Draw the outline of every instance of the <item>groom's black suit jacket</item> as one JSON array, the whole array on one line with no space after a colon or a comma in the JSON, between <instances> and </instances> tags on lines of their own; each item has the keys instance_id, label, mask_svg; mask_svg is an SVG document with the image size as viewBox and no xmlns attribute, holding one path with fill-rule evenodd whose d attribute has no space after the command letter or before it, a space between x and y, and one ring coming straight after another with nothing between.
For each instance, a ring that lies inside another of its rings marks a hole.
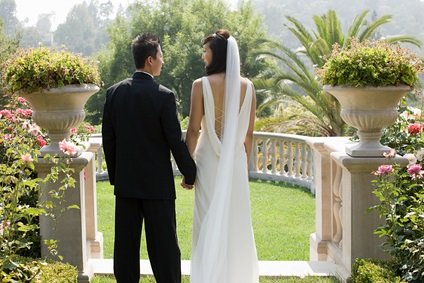
<instances>
[{"instance_id":1,"label":"groom's black suit jacket","mask_svg":"<svg viewBox=\"0 0 424 283\"><path fill-rule=\"evenodd\" d=\"M110 182L115 187L114 192L117 197L148 199L175 199L175 187L170 152L171 152L181 172L184 176L187 184L193 184L195 179L196 167L183 140L179 121L177 115L175 97L171 91L163 86L156 83L152 77L142 72L135 72L132 78L126 79L108 88L104 107L102 133L104 150Z\"/></svg>"}]
</instances>

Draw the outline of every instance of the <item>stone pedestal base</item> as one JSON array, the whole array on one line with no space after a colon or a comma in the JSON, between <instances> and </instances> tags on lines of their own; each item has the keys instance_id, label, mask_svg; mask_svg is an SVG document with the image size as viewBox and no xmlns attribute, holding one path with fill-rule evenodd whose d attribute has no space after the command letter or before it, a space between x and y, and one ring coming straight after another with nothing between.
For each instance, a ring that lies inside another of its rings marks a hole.
<instances>
[{"instance_id":1,"label":"stone pedestal base","mask_svg":"<svg viewBox=\"0 0 424 283\"><path fill-rule=\"evenodd\" d=\"M78 282L89 282L93 274L91 266L87 263L90 256L101 258L103 255L103 241L101 233L97 233L97 222L95 206L95 170L93 170L93 153L85 152L76 158L72 158L71 166L74 170L72 176L75 180L75 188L68 188L64 194L64 198L59 203L55 200L50 198L50 193L58 190L62 184L60 180L64 176L60 176L57 182L42 185L40 195L40 202L52 201L55 206L52 212L56 219L53 219L49 216L44 215L40 216L41 251L42 257L48 258L59 261L62 260L78 268ZM40 158L37 167L38 177L43 178L49 174L53 164ZM45 243L45 240L57 240L57 255L52 254ZM77 206L77 208L67 208L70 206Z\"/></svg>"}]
</instances>

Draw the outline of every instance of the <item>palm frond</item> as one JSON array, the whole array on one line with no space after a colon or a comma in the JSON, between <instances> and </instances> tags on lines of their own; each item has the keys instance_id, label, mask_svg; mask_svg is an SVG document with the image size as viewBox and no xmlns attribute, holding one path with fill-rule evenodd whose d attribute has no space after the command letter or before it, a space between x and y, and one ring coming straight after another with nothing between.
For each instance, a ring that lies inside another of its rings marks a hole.
<instances>
[{"instance_id":1,"label":"palm frond","mask_svg":"<svg viewBox=\"0 0 424 283\"><path fill-rule=\"evenodd\" d=\"M376 32L379 27L391 21L392 17L391 15L385 15L375 20L368 25L366 27L360 34L358 37L359 41L363 41L371 38Z\"/></svg>"},{"instance_id":2,"label":"palm frond","mask_svg":"<svg viewBox=\"0 0 424 283\"><path fill-rule=\"evenodd\" d=\"M385 38L385 40L391 43L409 43L418 47L422 47L422 42L419 40L413 37L404 35L399 35L401 36L394 36Z\"/></svg>"},{"instance_id":3,"label":"palm frond","mask_svg":"<svg viewBox=\"0 0 424 283\"><path fill-rule=\"evenodd\" d=\"M294 27L286 25L285 25L297 38L302 45L307 49L310 44L314 39L313 37L308 31L299 21L292 17L288 16L285 17L294 25Z\"/></svg>"},{"instance_id":4,"label":"palm frond","mask_svg":"<svg viewBox=\"0 0 424 283\"><path fill-rule=\"evenodd\" d=\"M355 17L353 22L351 26L350 26L346 35L345 40L343 46L345 46L350 42L348 42L351 38L355 38L358 37L359 32L361 28L361 27L365 25L365 19L366 15L370 12L367 10L365 10L359 15Z\"/></svg>"}]
</instances>

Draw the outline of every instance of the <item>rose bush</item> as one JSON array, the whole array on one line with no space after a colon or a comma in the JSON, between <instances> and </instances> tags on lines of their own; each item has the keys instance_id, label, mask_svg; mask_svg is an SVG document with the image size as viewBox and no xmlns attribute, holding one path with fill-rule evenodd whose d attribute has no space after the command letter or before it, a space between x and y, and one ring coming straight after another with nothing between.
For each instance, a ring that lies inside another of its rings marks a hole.
<instances>
[{"instance_id":1,"label":"rose bush","mask_svg":"<svg viewBox=\"0 0 424 283\"><path fill-rule=\"evenodd\" d=\"M375 188L374 193L381 202L374 207L385 220L385 224L377 229L376 233L385 239L384 248L392 257L397 274L408 282L424 282L424 164L424 128L419 116L414 115L413 111L404 106L401 109L402 113L396 123L385 130L382 141L395 150L385 157L390 159L396 152L407 158L409 163L405 168L395 164L382 165L373 173L379 177L374 182Z\"/></svg>"},{"instance_id":2,"label":"rose bush","mask_svg":"<svg viewBox=\"0 0 424 283\"><path fill-rule=\"evenodd\" d=\"M51 201L39 203L40 185L46 182L57 182L59 174L65 176L58 190L49 192L50 200L53 198L60 201L65 191L74 187L75 181L72 176L72 169L69 165L70 159L66 154L71 155L76 149L75 145L68 141L63 141L65 157L43 156L54 164L50 174L44 179L38 178L36 170L36 164L40 155L40 148L45 145L48 138L40 127L31 120L32 110L28 108L28 103L22 98L12 99L11 105L6 109L0 110L0 282L30 282L40 271L43 264L39 261L25 261L31 263L31 267L22 263L22 258L40 258L40 238L38 217L43 214L54 216L51 212L53 207ZM52 238L50 247L52 252L56 252L56 243ZM85 139L79 137L77 129L72 139L80 141ZM87 132L88 125L83 125L83 131ZM32 264L36 262L40 264Z\"/></svg>"}]
</instances>

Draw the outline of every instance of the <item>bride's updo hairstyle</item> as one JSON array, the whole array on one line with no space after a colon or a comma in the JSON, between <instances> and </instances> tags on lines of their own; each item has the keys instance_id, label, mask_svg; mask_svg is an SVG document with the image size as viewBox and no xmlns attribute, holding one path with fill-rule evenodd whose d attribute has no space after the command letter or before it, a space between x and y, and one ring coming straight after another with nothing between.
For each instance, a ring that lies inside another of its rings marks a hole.
<instances>
[{"instance_id":1,"label":"bride's updo hairstyle","mask_svg":"<svg viewBox=\"0 0 424 283\"><path fill-rule=\"evenodd\" d=\"M207 75L213 75L211 74L221 73L226 71L227 44L227 40L230 36L229 32L222 29L218 29L215 33L208 36L203 40L203 45L208 44L212 52L212 62L206 67L206 71Z\"/></svg>"}]
</instances>

